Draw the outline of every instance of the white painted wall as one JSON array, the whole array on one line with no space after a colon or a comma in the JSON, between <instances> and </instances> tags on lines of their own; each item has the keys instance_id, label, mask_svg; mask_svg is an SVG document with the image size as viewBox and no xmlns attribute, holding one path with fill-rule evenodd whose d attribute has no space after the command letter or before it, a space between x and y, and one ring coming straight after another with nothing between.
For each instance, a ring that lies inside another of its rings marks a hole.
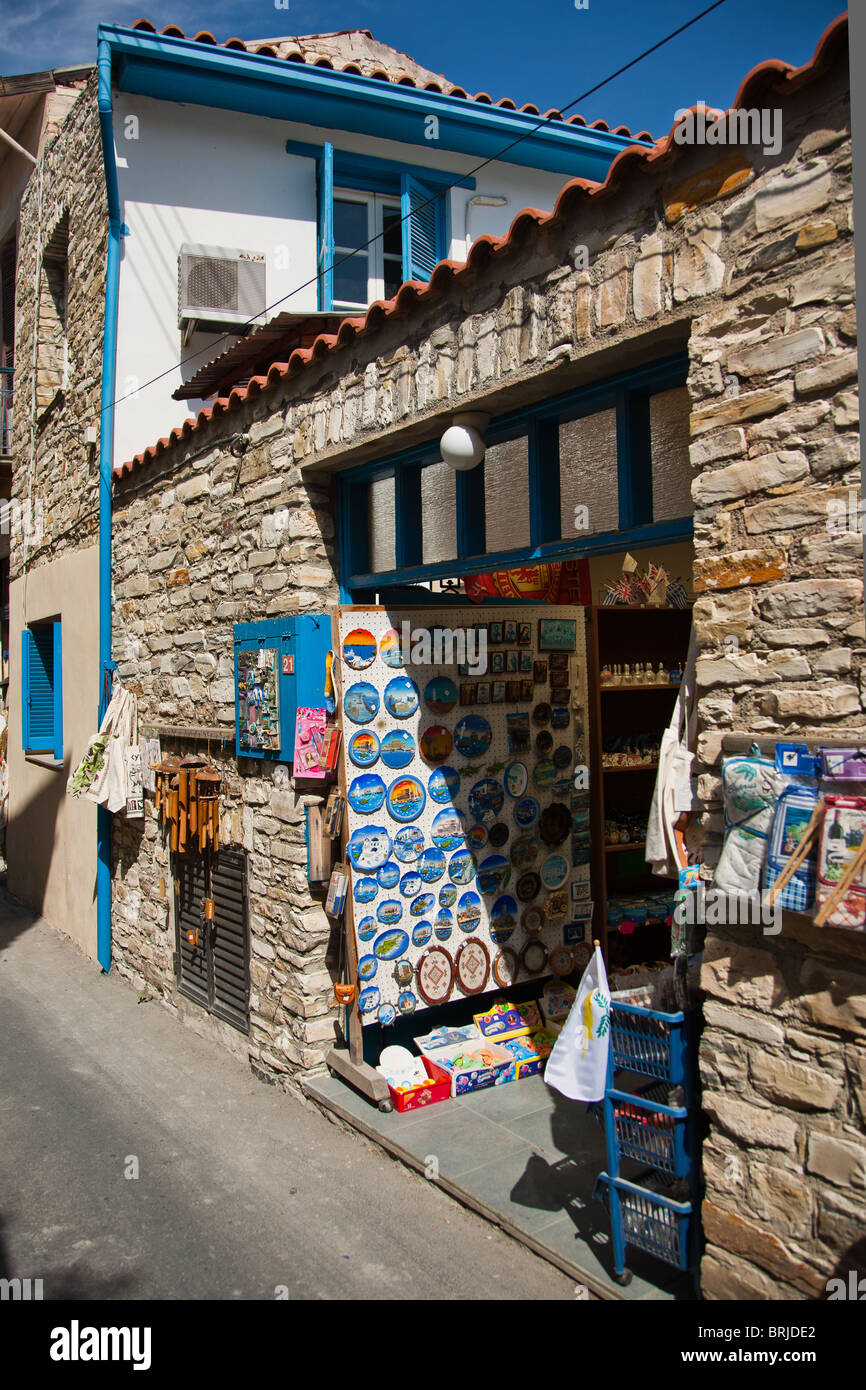
<instances>
[{"instance_id":1,"label":"white painted wall","mask_svg":"<svg viewBox=\"0 0 866 1390\"><path fill-rule=\"evenodd\" d=\"M469 173L480 160L452 152L266 118L121 94L114 99L115 144L123 219L127 227L120 270L114 465L128 460L201 408L201 402L170 399L178 385L228 346L231 339L197 334L184 351L177 319L177 260L181 244L193 243L265 253L267 269L267 299L273 313L291 309L313 313L317 308L316 273L317 212L315 160L285 154L287 140L320 146L326 138L340 149L461 174ZM461 262L466 257L466 206L475 195L506 197L506 206L471 208L471 236L506 233L515 215L527 205L550 211L565 180L562 176L495 162L476 174L477 190L452 190L450 258Z\"/></svg>"}]
</instances>

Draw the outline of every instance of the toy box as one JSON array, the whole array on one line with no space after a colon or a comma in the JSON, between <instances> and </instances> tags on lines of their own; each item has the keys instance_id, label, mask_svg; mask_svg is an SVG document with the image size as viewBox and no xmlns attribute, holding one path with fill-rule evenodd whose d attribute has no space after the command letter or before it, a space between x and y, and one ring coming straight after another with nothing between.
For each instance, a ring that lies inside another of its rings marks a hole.
<instances>
[{"instance_id":1,"label":"toy box","mask_svg":"<svg viewBox=\"0 0 866 1390\"><path fill-rule=\"evenodd\" d=\"M567 1017L576 997L576 989L564 982L550 981L545 987L541 997L540 1004L546 1027L550 1027L552 1023L562 1024Z\"/></svg>"},{"instance_id":2,"label":"toy box","mask_svg":"<svg viewBox=\"0 0 866 1390\"><path fill-rule=\"evenodd\" d=\"M513 1062L513 1078L508 1079L522 1079L538 1073L543 1069L544 1061L534 1047L530 1039L523 1037L516 1037L501 1041L501 1046L512 1054Z\"/></svg>"},{"instance_id":3,"label":"toy box","mask_svg":"<svg viewBox=\"0 0 866 1390\"><path fill-rule=\"evenodd\" d=\"M428 1081L420 1083L406 1090L398 1090L389 1084L389 1090L395 1109L401 1113L421 1108L451 1098L451 1080L449 1076L437 1075L437 1070L427 1057L421 1058L428 1075Z\"/></svg>"},{"instance_id":4,"label":"toy box","mask_svg":"<svg viewBox=\"0 0 866 1390\"><path fill-rule=\"evenodd\" d=\"M503 1083L513 1078L514 1058L504 1045L482 1040L479 1045L460 1043L437 1049L429 1056L421 1049L423 1057L431 1070L431 1075L449 1083L451 1097L454 1097ZM420 1047L420 1039L415 1042Z\"/></svg>"},{"instance_id":5,"label":"toy box","mask_svg":"<svg viewBox=\"0 0 866 1390\"><path fill-rule=\"evenodd\" d=\"M474 1021L483 1038L503 1041L514 1037L525 1036L529 1033L529 1026L516 1007L505 1001L498 1001L485 1013L474 1015Z\"/></svg>"}]
</instances>

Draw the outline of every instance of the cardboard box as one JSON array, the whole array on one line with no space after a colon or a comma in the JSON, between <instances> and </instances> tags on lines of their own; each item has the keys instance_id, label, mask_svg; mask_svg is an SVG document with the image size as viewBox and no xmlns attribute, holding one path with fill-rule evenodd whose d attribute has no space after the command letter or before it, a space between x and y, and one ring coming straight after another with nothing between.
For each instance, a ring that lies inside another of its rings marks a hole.
<instances>
[{"instance_id":1,"label":"cardboard box","mask_svg":"<svg viewBox=\"0 0 866 1390\"><path fill-rule=\"evenodd\" d=\"M499 1001L484 1013L473 1016L476 1025L483 1038L501 1041L515 1037L528 1035L529 1027L516 1007L505 1001Z\"/></svg>"},{"instance_id":2,"label":"cardboard box","mask_svg":"<svg viewBox=\"0 0 866 1390\"><path fill-rule=\"evenodd\" d=\"M530 1039L526 1038L512 1038L501 1042L501 1046L511 1053L513 1060L513 1079L518 1080L539 1073L543 1068L544 1060L535 1049Z\"/></svg>"},{"instance_id":3,"label":"cardboard box","mask_svg":"<svg viewBox=\"0 0 866 1390\"><path fill-rule=\"evenodd\" d=\"M441 1080L447 1080L453 1097L504 1083L514 1077L514 1057L502 1044L483 1041L479 1045L460 1043L436 1050L429 1057L421 1051L433 1074ZM491 1065L479 1065L455 1070L441 1064L469 1052L482 1051L491 1055Z\"/></svg>"}]
</instances>

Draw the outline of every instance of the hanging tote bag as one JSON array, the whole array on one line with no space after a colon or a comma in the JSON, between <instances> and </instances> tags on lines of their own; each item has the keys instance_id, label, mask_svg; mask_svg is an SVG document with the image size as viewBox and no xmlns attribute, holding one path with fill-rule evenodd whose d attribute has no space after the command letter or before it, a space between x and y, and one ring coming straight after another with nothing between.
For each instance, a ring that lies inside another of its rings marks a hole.
<instances>
[{"instance_id":1,"label":"hanging tote bag","mask_svg":"<svg viewBox=\"0 0 866 1390\"><path fill-rule=\"evenodd\" d=\"M866 798L857 796L826 796L818 856L816 903L819 910L834 896L845 873L860 850L866 835ZM861 868L822 924L862 931L866 930L866 885L863 881L864 872Z\"/></svg>"},{"instance_id":2,"label":"hanging tote bag","mask_svg":"<svg viewBox=\"0 0 866 1390\"><path fill-rule=\"evenodd\" d=\"M725 810L725 840L714 878L716 888L737 896L758 894L769 833L779 789L780 779L774 763L757 755L757 749L754 744L750 756L738 756L725 759L722 776Z\"/></svg>"},{"instance_id":3,"label":"hanging tote bag","mask_svg":"<svg viewBox=\"0 0 866 1390\"><path fill-rule=\"evenodd\" d=\"M818 800L817 788L788 785L782 793L776 805L770 829L763 880L764 892L771 890L797 849L815 810ZM811 910L815 896L817 869L817 844L798 866L775 900L784 909L801 913Z\"/></svg>"},{"instance_id":4,"label":"hanging tote bag","mask_svg":"<svg viewBox=\"0 0 866 1390\"><path fill-rule=\"evenodd\" d=\"M135 696L117 684L97 735L91 739L83 759L70 778L67 790L72 796L82 796L114 812L126 808L128 785L126 751L131 741L133 726L137 727L137 700Z\"/></svg>"},{"instance_id":5,"label":"hanging tote bag","mask_svg":"<svg viewBox=\"0 0 866 1390\"><path fill-rule=\"evenodd\" d=\"M684 808L679 799L680 791L689 787L694 752L689 749L694 742L695 722L694 695L697 646L693 627L690 638L686 665L669 727L663 733L659 757L659 766L648 819L645 857L655 874L676 878L685 858L676 837L675 827Z\"/></svg>"}]
</instances>

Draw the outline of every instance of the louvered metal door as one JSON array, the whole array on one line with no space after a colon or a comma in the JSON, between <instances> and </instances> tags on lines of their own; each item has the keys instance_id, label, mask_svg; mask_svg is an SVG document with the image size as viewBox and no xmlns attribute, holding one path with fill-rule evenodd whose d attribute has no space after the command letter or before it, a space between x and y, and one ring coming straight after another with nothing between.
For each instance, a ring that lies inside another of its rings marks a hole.
<instances>
[{"instance_id":1,"label":"louvered metal door","mask_svg":"<svg viewBox=\"0 0 866 1390\"><path fill-rule=\"evenodd\" d=\"M204 921L203 904L206 894L205 860L199 855L175 856L176 929L177 933L176 971L180 992L241 1031L249 1032L249 938L246 881L246 861L243 853L221 850L213 861L212 892L215 903L215 915L212 922ZM187 943L185 933L191 928L198 928L199 945L192 947Z\"/></svg>"}]
</instances>

